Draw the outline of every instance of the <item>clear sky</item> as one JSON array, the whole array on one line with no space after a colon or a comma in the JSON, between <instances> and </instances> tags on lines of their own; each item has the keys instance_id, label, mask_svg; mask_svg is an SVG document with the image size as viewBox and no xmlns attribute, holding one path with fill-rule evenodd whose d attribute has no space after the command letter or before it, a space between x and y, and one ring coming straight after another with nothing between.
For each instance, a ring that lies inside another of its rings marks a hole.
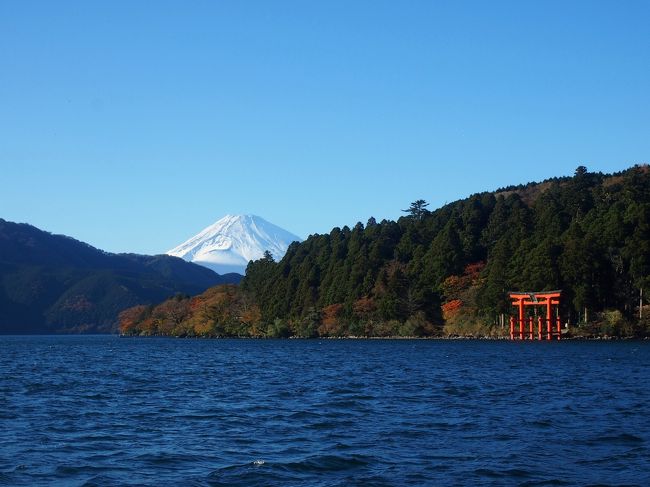
<instances>
[{"instance_id":1,"label":"clear sky","mask_svg":"<svg viewBox=\"0 0 650 487\"><path fill-rule=\"evenodd\" d=\"M608 173L650 160L650 1L332 1L58 1L0 0L0 217L72 236L105 250L159 253L170 249L227 213L254 213L303 237L373 217L395 219L414 199L427 199L433 208L480 191L572 173L578 165Z\"/></svg>"}]
</instances>

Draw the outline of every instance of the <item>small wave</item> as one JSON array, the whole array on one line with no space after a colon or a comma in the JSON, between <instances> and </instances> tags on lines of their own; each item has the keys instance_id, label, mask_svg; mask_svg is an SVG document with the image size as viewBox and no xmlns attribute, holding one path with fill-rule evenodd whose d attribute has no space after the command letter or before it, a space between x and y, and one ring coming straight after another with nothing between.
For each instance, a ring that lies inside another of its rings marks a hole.
<instances>
[{"instance_id":1,"label":"small wave","mask_svg":"<svg viewBox=\"0 0 650 487\"><path fill-rule=\"evenodd\" d=\"M509 442L513 441L517 439L517 436L511 434L505 433L499 433L494 435L490 436L493 440L498 441L504 441Z\"/></svg>"},{"instance_id":2,"label":"small wave","mask_svg":"<svg viewBox=\"0 0 650 487\"><path fill-rule=\"evenodd\" d=\"M85 481L80 487L108 487L113 486L120 483L120 481L113 477L102 475L97 475Z\"/></svg>"},{"instance_id":3,"label":"small wave","mask_svg":"<svg viewBox=\"0 0 650 487\"><path fill-rule=\"evenodd\" d=\"M319 419L323 417L323 415L322 414L309 411L298 411L289 415L288 418L291 420L298 420Z\"/></svg>"},{"instance_id":4,"label":"small wave","mask_svg":"<svg viewBox=\"0 0 650 487\"><path fill-rule=\"evenodd\" d=\"M474 471L475 474L482 477L499 478L524 478L532 476L530 471L515 468L502 471L495 470L487 468L479 468Z\"/></svg>"},{"instance_id":5,"label":"small wave","mask_svg":"<svg viewBox=\"0 0 650 487\"><path fill-rule=\"evenodd\" d=\"M324 430L331 430L336 428L336 427L339 423L335 421L321 421L312 424L308 426L308 429L317 431Z\"/></svg>"},{"instance_id":6,"label":"small wave","mask_svg":"<svg viewBox=\"0 0 650 487\"><path fill-rule=\"evenodd\" d=\"M66 384L60 383L61 384L46 383L34 382L36 383L25 384L25 394L30 395L43 394L52 394L57 392L66 391L70 390L70 384Z\"/></svg>"},{"instance_id":7,"label":"small wave","mask_svg":"<svg viewBox=\"0 0 650 487\"><path fill-rule=\"evenodd\" d=\"M534 420L529 423L533 426L545 428L553 426L553 422L551 420L545 419L537 419L539 420Z\"/></svg>"},{"instance_id":8,"label":"small wave","mask_svg":"<svg viewBox=\"0 0 650 487\"><path fill-rule=\"evenodd\" d=\"M200 455L193 455L178 453L159 452L157 453L147 453L136 456L135 459L139 462L143 462L148 464L157 466L177 464L180 463L193 463L195 462L209 459L210 458Z\"/></svg>"},{"instance_id":9,"label":"small wave","mask_svg":"<svg viewBox=\"0 0 650 487\"><path fill-rule=\"evenodd\" d=\"M345 470L356 469L367 466L371 463L371 458L363 455L356 454L348 456L331 455L318 455L309 457L302 461L289 463L285 465L288 470L307 472L324 471L341 471Z\"/></svg>"},{"instance_id":10,"label":"small wave","mask_svg":"<svg viewBox=\"0 0 650 487\"><path fill-rule=\"evenodd\" d=\"M326 408L331 409L343 410L347 412L352 411L357 411L359 405L358 401L350 399L341 399L337 400L333 400L322 405Z\"/></svg>"},{"instance_id":11,"label":"small wave","mask_svg":"<svg viewBox=\"0 0 650 487\"><path fill-rule=\"evenodd\" d=\"M114 470L117 468L114 466L109 467L107 466L100 466L94 465L85 464L81 465L61 465L57 466L54 472L58 476L68 477L72 476L96 473L101 472L105 472L110 469Z\"/></svg>"},{"instance_id":12,"label":"small wave","mask_svg":"<svg viewBox=\"0 0 650 487\"><path fill-rule=\"evenodd\" d=\"M574 485L574 483L559 479L554 478L552 479L546 479L537 481L533 480L526 481L520 484L521 487L536 486L569 485Z\"/></svg>"},{"instance_id":13,"label":"small wave","mask_svg":"<svg viewBox=\"0 0 650 487\"><path fill-rule=\"evenodd\" d=\"M442 390L446 395L454 397L465 398L469 397L471 392L475 392L468 387L446 386Z\"/></svg>"},{"instance_id":14,"label":"small wave","mask_svg":"<svg viewBox=\"0 0 650 487\"><path fill-rule=\"evenodd\" d=\"M626 433L622 433L617 435L601 436L591 441L591 443L596 443L619 444L623 445L634 444L640 444L644 443L643 438L637 436L632 434Z\"/></svg>"},{"instance_id":15,"label":"small wave","mask_svg":"<svg viewBox=\"0 0 650 487\"><path fill-rule=\"evenodd\" d=\"M258 485L279 485L286 484L300 480L300 476L292 476L273 465L268 468L260 468L261 466L253 462L243 465L231 465L217 469L209 473L206 478L207 484L213 487L232 487Z\"/></svg>"}]
</instances>

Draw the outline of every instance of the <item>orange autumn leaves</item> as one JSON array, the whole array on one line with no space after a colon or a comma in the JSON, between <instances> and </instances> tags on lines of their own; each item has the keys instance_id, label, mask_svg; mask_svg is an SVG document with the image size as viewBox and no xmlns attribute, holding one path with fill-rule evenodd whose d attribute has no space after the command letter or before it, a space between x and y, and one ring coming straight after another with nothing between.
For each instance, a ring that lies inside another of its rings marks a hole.
<instances>
[{"instance_id":1,"label":"orange autumn leaves","mask_svg":"<svg viewBox=\"0 0 650 487\"><path fill-rule=\"evenodd\" d=\"M454 325L458 322L473 316L476 312L475 307L475 297L476 291L480 283L480 274L485 266L485 262L478 262L466 266L462 275L453 275L446 278L442 283L441 288L444 299L442 307L443 318L447 324Z\"/></svg>"},{"instance_id":2,"label":"orange autumn leaves","mask_svg":"<svg viewBox=\"0 0 650 487\"><path fill-rule=\"evenodd\" d=\"M263 334L261 327L261 314L258 307L252 303L233 285L224 285L211 288L202 294L191 298L181 295L171 298L156 306L136 306L123 311L119 317L119 329L121 334L132 335L213 336L259 336Z\"/></svg>"}]
</instances>

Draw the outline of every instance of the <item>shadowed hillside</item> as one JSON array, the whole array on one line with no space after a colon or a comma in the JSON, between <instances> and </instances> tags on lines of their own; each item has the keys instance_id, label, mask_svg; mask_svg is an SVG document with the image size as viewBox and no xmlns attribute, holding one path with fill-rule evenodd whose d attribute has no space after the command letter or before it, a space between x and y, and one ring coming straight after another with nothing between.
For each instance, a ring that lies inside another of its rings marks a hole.
<instances>
[{"instance_id":1,"label":"shadowed hillside","mask_svg":"<svg viewBox=\"0 0 650 487\"><path fill-rule=\"evenodd\" d=\"M241 276L235 275L219 276L212 271L177 258L164 255L152 256L107 253L69 237L47 233L30 225L13 223L0 219L0 333L115 332L118 312L132 305L158 302L175 293L197 294L211 286L222 283L237 282Z\"/></svg>"}]
</instances>

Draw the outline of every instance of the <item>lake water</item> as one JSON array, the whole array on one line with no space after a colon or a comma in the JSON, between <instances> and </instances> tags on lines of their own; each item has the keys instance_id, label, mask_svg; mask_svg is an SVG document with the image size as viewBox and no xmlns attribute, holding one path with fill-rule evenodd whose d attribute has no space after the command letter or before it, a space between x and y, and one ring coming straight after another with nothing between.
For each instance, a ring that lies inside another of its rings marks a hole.
<instances>
[{"instance_id":1,"label":"lake water","mask_svg":"<svg viewBox=\"0 0 650 487\"><path fill-rule=\"evenodd\" d=\"M229 340L125 339L103 336L45 337L0 337L0 485L280 485L338 486L361 485L650 485L650 342L522 342L403 340Z\"/></svg>"}]
</instances>

